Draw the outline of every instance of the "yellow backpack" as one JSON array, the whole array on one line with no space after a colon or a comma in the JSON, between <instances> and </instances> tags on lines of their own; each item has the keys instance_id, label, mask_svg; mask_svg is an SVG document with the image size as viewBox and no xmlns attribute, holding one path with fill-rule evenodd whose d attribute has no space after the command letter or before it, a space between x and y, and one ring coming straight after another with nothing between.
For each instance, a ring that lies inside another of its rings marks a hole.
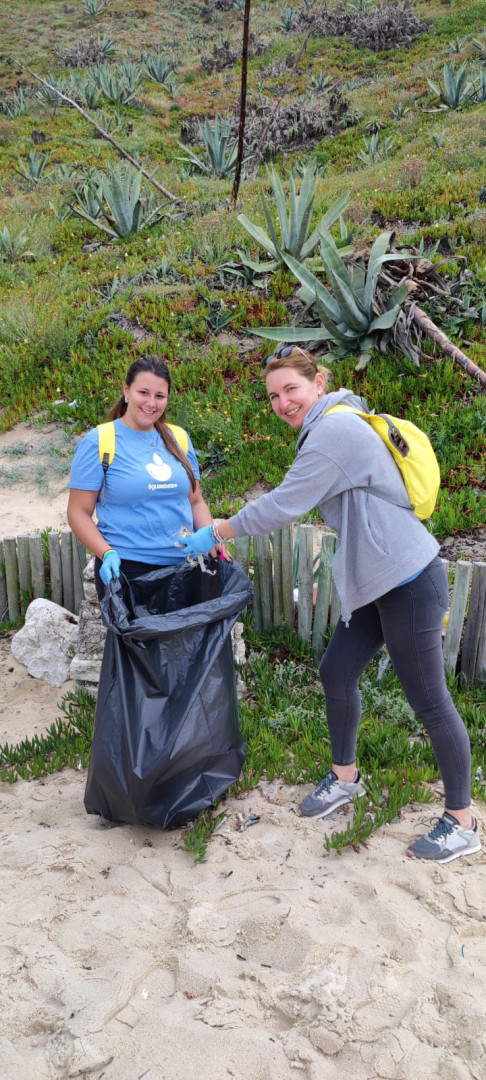
<instances>
[{"instance_id":1,"label":"yellow backpack","mask_svg":"<svg viewBox=\"0 0 486 1080\"><path fill-rule=\"evenodd\" d=\"M440 485L440 474L439 465L433 448L426 434L411 421L399 419L389 414L368 414L343 403L328 410L323 417L337 411L350 410L368 422L382 439L393 457L401 473L412 508L418 518L422 520L430 517L434 510ZM400 505L376 488L368 488L372 493L386 501Z\"/></svg>"},{"instance_id":2,"label":"yellow backpack","mask_svg":"<svg viewBox=\"0 0 486 1080\"><path fill-rule=\"evenodd\" d=\"M105 474L115 455L116 442L115 431L115 425L113 421L110 421L97 426L99 441L99 456ZM186 431L177 425L167 424L166 426L169 428L184 452L187 454L188 448L188 437Z\"/></svg>"}]
</instances>

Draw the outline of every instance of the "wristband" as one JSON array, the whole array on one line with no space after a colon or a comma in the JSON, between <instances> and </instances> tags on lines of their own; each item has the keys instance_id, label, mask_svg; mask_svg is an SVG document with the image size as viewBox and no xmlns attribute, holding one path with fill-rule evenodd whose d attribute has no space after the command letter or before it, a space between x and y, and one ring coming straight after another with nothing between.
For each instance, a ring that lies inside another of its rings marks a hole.
<instances>
[{"instance_id":1,"label":"wristband","mask_svg":"<svg viewBox=\"0 0 486 1080\"><path fill-rule=\"evenodd\" d=\"M116 549L114 549L110 547L104 553L101 561L104 561L105 557L111 552L112 552Z\"/></svg>"},{"instance_id":2,"label":"wristband","mask_svg":"<svg viewBox=\"0 0 486 1080\"><path fill-rule=\"evenodd\" d=\"M220 524L221 524L220 520L214 520L211 526L211 532L217 544L218 543L224 544L227 540L221 535L220 528Z\"/></svg>"}]
</instances>

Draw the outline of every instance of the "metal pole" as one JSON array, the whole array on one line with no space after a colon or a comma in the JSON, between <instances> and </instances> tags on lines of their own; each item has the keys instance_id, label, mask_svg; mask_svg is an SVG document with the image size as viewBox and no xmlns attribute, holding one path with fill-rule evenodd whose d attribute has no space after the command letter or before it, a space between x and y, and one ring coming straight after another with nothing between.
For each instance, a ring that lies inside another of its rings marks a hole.
<instances>
[{"instance_id":1,"label":"metal pole","mask_svg":"<svg viewBox=\"0 0 486 1080\"><path fill-rule=\"evenodd\" d=\"M240 97L240 111L238 141L238 148L232 196L233 206L236 206L241 177L241 173L244 151L244 139L246 115L247 78L248 56L249 33L251 0L245 0L242 52L241 92Z\"/></svg>"}]
</instances>

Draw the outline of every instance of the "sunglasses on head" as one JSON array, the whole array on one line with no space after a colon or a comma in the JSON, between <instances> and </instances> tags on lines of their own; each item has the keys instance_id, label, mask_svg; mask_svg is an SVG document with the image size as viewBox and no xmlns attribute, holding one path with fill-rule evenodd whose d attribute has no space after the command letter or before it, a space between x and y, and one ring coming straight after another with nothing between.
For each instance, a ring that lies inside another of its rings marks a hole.
<instances>
[{"instance_id":1,"label":"sunglasses on head","mask_svg":"<svg viewBox=\"0 0 486 1080\"><path fill-rule=\"evenodd\" d=\"M263 369L274 359L279 359L288 357L294 350L298 351L313 364L317 367L313 358L310 358L306 352L297 345L291 345L278 349L273 353L263 360L261 365Z\"/></svg>"}]
</instances>

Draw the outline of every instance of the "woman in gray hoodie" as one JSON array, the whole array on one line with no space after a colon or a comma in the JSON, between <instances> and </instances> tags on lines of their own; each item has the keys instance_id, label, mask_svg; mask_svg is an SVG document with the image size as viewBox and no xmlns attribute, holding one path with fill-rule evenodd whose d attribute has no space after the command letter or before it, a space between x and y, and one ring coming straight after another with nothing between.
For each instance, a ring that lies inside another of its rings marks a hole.
<instances>
[{"instance_id":1,"label":"woman in gray hoodie","mask_svg":"<svg viewBox=\"0 0 486 1080\"><path fill-rule=\"evenodd\" d=\"M187 552L192 558L231 538L264 534L289 524L316 507L339 538L333 565L334 580L341 600L342 615L320 665L332 751L332 766L314 792L305 798L299 807L304 816L322 818L366 791L356 764L356 744L361 711L359 677L384 643L408 700L428 731L444 784L445 812L434 827L408 847L409 856L444 862L481 850L478 829L470 804L470 747L468 735L446 685L442 652L442 626L448 603L447 575L438 556L439 544L414 513L400 472L381 437L353 411L324 415L337 404L346 404L367 412L367 403L346 389L328 393L329 373L307 352L297 346L281 348L264 363L264 376L271 405L276 415L299 432L295 460L278 487L249 504L227 520L217 520L187 538Z\"/></svg>"}]
</instances>

